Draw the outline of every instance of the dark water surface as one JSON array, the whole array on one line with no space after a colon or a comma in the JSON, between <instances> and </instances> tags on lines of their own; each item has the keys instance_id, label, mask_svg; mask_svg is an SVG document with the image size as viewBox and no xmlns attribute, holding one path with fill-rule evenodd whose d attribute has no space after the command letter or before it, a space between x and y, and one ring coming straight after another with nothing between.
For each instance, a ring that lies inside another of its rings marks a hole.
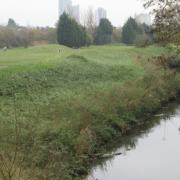
<instances>
[{"instance_id":1,"label":"dark water surface","mask_svg":"<svg viewBox=\"0 0 180 180\"><path fill-rule=\"evenodd\" d=\"M180 180L180 105L172 104L167 107L163 109L161 113L154 116L150 123L136 130L130 135L123 138L119 144L120 147L117 148L111 152L112 156L102 161L98 165L94 165L94 166L87 180ZM117 156L113 156L114 153L123 153Z\"/></svg>"}]
</instances>

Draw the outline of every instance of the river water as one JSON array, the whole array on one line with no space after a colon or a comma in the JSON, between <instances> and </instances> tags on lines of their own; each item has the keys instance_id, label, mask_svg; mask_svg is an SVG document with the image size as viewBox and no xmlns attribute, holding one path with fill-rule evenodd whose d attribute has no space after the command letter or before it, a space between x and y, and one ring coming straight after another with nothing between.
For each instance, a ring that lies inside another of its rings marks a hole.
<instances>
[{"instance_id":1,"label":"river water","mask_svg":"<svg viewBox=\"0 0 180 180\"><path fill-rule=\"evenodd\" d=\"M87 180L180 180L180 105L178 105L173 103L166 107L158 114L154 116L150 122L142 127L136 129L130 134L123 138L119 143L119 147L115 147L114 150L111 150L111 156L95 164ZM121 155L113 155L119 153Z\"/></svg>"}]
</instances>

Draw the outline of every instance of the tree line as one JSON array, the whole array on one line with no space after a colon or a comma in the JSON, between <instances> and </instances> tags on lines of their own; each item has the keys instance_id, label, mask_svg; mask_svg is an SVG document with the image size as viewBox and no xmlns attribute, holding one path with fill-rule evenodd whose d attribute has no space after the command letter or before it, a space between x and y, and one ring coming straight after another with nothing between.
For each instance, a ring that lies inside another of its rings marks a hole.
<instances>
[{"instance_id":1,"label":"tree line","mask_svg":"<svg viewBox=\"0 0 180 180\"><path fill-rule=\"evenodd\" d=\"M86 34L85 36L86 38L83 45L95 44L96 45L100 44L117 43L124 43L128 45L136 44L136 45L141 47L146 46L153 43L160 43L165 45L171 43L177 46L178 53L180 52L179 48L180 44L180 0L144 0L144 7L147 8L151 7L153 13L155 17L152 25L142 24L138 23L135 19L131 17L127 20L122 28L113 27L111 23L108 19L101 19L100 23L101 24L97 25L95 15L92 9L90 7L87 12L84 19L84 26L83 35ZM64 36L64 33L58 31L58 36ZM61 29L63 24L59 23L57 28ZM61 16L58 22L62 22ZM61 41L57 41L60 43L61 45Z\"/></svg>"},{"instance_id":2,"label":"tree line","mask_svg":"<svg viewBox=\"0 0 180 180\"><path fill-rule=\"evenodd\" d=\"M113 27L112 23L107 19L105 18L101 19L99 25L96 25L95 19L92 10L90 9L87 14L86 19L84 22L84 26L83 26L77 22L72 17L65 13L61 16L58 23L57 30L58 43L67 46L71 47L78 48L82 46L88 46L92 44L99 45L107 44L112 43L119 43L121 42L129 45L134 44L136 44L140 46L144 46L149 44L153 42L153 37L152 28L149 26L145 24L140 24L136 22L136 20L131 17L129 18L122 28L119 28Z\"/></svg>"},{"instance_id":3,"label":"tree line","mask_svg":"<svg viewBox=\"0 0 180 180\"><path fill-rule=\"evenodd\" d=\"M43 28L39 27L27 27L19 26L13 19L9 19L8 24L5 26L0 26L0 48L7 47L7 48L20 47L26 47L37 44L46 43L55 43L57 42L57 38L56 29L54 28L47 27Z\"/></svg>"},{"instance_id":4,"label":"tree line","mask_svg":"<svg viewBox=\"0 0 180 180\"><path fill-rule=\"evenodd\" d=\"M7 47L7 48L16 47L20 46L27 47L31 45L43 43L57 43L62 44L69 47L78 48L83 46L96 45L100 45L112 43L124 43L128 45L136 45L141 47L146 46L155 42L167 44L170 43L174 43L179 47L180 37L180 4L179 0L170 0L166 1L156 0L144 0L144 5L146 8L153 7L155 18L153 25L141 24L137 22L134 18L130 17L125 23L122 27L113 27L112 23L106 18L100 20L100 23L97 25L95 14L92 8L89 8L86 13L82 24L78 23L73 17L65 13L60 17L56 27L55 28L45 27L47 28L34 27L36 28L18 26L13 19L9 19L7 26L0 26L0 48ZM177 52L180 52L180 47Z\"/></svg>"},{"instance_id":5,"label":"tree line","mask_svg":"<svg viewBox=\"0 0 180 180\"><path fill-rule=\"evenodd\" d=\"M124 43L129 45L136 44L139 46L144 46L149 44L153 42L153 37L152 28L145 24L140 24L135 21L132 17L129 18L122 28L113 27L112 23L106 18L101 19L98 26L96 22L94 13L92 9L89 9L84 20L84 24L82 25L79 23L69 15L65 13L62 15L60 17L56 27L54 28L47 27L43 28L39 27L23 27L18 25L13 19L9 19L7 26L0 26L0 48L7 47L7 48L18 47L26 47L38 44L42 44L57 43L70 47L74 48L78 48L83 46L96 45L102 45L112 43Z\"/></svg>"}]
</instances>

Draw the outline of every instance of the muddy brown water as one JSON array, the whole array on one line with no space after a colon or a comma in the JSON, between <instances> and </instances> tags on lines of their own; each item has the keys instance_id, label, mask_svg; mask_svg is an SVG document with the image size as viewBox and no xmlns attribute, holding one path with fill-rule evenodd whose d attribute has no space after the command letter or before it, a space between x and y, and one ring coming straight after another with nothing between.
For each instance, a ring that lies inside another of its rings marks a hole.
<instances>
[{"instance_id":1,"label":"muddy brown water","mask_svg":"<svg viewBox=\"0 0 180 180\"><path fill-rule=\"evenodd\" d=\"M105 159L104 159L94 165L87 179L90 180L180 180L180 102L176 103L173 103L164 108L160 113L154 116L150 122L143 127L137 129L129 135L123 138L119 143L119 147L117 147L108 154L113 155ZM116 156L113 154L121 154Z\"/></svg>"}]
</instances>

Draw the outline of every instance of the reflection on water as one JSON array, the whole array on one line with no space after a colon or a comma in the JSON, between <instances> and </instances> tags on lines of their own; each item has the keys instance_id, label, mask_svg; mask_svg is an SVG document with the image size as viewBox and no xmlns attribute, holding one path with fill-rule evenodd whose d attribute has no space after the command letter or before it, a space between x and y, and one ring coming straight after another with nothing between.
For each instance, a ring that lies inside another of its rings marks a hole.
<instances>
[{"instance_id":1,"label":"reflection on water","mask_svg":"<svg viewBox=\"0 0 180 180\"><path fill-rule=\"evenodd\" d=\"M115 147L114 150L111 150L111 154L123 153L118 156L111 156L111 158L105 160L94 166L88 180L180 180L180 106L173 104L163 109L161 113L157 115L148 123L142 127L134 130L131 134L124 138L120 140L117 144L122 145L119 147Z\"/></svg>"}]
</instances>

